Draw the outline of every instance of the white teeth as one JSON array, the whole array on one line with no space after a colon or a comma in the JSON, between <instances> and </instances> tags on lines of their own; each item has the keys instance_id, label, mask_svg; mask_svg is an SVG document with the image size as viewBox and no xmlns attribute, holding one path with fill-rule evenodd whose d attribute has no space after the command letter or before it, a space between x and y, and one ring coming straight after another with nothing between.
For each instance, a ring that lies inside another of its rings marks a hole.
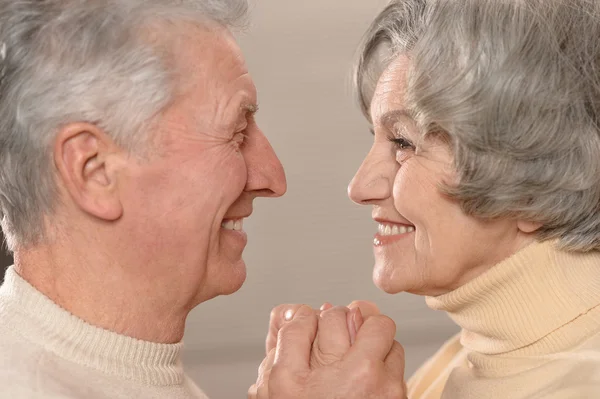
<instances>
[{"instance_id":1,"label":"white teeth","mask_svg":"<svg viewBox=\"0 0 600 399\"><path fill-rule=\"evenodd\" d=\"M225 229L225 230L242 231L243 229L243 219L240 219L236 220L231 220L223 221L221 225L221 227Z\"/></svg>"},{"instance_id":2,"label":"white teeth","mask_svg":"<svg viewBox=\"0 0 600 399\"><path fill-rule=\"evenodd\" d=\"M415 230L414 226L396 225L397 224L392 225L382 224L378 224L378 231L381 236L392 236L405 234L414 232Z\"/></svg>"},{"instance_id":3,"label":"white teeth","mask_svg":"<svg viewBox=\"0 0 600 399\"><path fill-rule=\"evenodd\" d=\"M243 228L243 220L236 220L234 224L234 230L239 231L241 231Z\"/></svg>"}]
</instances>

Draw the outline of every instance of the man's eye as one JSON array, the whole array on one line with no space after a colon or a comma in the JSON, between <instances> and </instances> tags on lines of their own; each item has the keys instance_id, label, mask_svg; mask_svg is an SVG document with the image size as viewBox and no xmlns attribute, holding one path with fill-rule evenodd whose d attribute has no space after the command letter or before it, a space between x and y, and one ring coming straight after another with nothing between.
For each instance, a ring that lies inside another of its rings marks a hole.
<instances>
[{"instance_id":1,"label":"man's eye","mask_svg":"<svg viewBox=\"0 0 600 399\"><path fill-rule=\"evenodd\" d=\"M246 141L247 135L245 130L234 134L233 141L233 142L239 147L241 148Z\"/></svg>"}]
</instances>

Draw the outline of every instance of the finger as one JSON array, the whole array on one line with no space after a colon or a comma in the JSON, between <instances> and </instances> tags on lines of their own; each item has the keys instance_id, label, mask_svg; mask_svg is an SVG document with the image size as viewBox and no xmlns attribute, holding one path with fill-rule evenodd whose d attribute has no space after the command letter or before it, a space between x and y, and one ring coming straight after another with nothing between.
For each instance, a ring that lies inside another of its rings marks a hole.
<instances>
[{"instance_id":1,"label":"finger","mask_svg":"<svg viewBox=\"0 0 600 399\"><path fill-rule=\"evenodd\" d=\"M275 355L276 349L272 349L267 356L260 365L259 370L259 377L257 381L258 388L257 389L257 398L264 399L269 398L269 382L270 376L274 362Z\"/></svg>"},{"instance_id":2,"label":"finger","mask_svg":"<svg viewBox=\"0 0 600 399\"><path fill-rule=\"evenodd\" d=\"M296 311L292 320L284 324L280 329L278 335L275 357L273 368L279 368L294 373L302 373L308 371L312 346L317 334L318 320L314 310L308 306L304 305Z\"/></svg>"},{"instance_id":3,"label":"finger","mask_svg":"<svg viewBox=\"0 0 600 399\"><path fill-rule=\"evenodd\" d=\"M375 303L369 301L359 300L355 300L347 307L350 309L358 308L361 310L362 316L366 319L372 316L381 314L380 310Z\"/></svg>"},{"instance_id":4,"label":"finger","mask_svg":"<svg viewBox=\"0 0 600 399\"><path fill-rule=\"evenodd\" d=\"M321 312L322 311L328 310L334 307L333 306L331 303L327 302L325 302L320 308Z\"/></svg>"},{"instance_id":5,"label":"finger","mask_svg":"<svg viewBox=\"0 0 600 399\"><path fill-rule=\"evenodd\" d=\"M363 325L364 321L360 308L358 307L351 309L349 314L350 316L348 321L349 325L350 339L350 344L354 346L355 340L356 342L357 333Z\"/></svg>"},{"instance_id":6,"label":"finger","mask_svg":"<svg viewBox=\"0 0 600 399\"><path fill-rule=\"evenodd\" d=\"M272 369L275 357L276 350L274 347L263 360L259 366L257 383L259 384L263 382L267 382L271 369Z\"/></svg>"},{"instance_id":7,"label":"finger","mask_svg":"<svg viewBox=\"0 0 600 399\"><path fill-rule=\"evenodd\" d=\"M396 330L396 325L389 317L382 315L374 315L365 320L357 335L355 343L348 352L348 358L354 361L361 361L365 359L383 362L386 358L392 347L394 341Z\"/></svg>"},{"instance_id":8,"label":"finger","mask_svg":"<svg viewBox=\"0 0 600 399\"><path fill-rule=\"evenodd\" d=\"M249 388L247 396L248 398L249 399L258 399L257 385L255 384L254 384Z\"/></svg>"},{"instance_id":9,"label":"finger","mask_svg":"<svg viewBox=\"0 0 600 399\"><path fill-rule=\"evenodd\" d=\"M395 340L384 362L386 367L391 375L394 376L404 377L405 367L405 352L403 347Z\"/></svg>"},{"instance_id":10,"label":"finger","mask_svg":"<svg viewBox=\"0 0 600 399\"><path fill-rule=\"evenodd\" d=\"M275 349L272 349L263 360L260 365L258 369L258 377L256 383L251 386L248 391L248 399L268 398L268 383L275 356Z\"/></svg>"},{"instance_id":11,"label":"finger","mask_svg":"<svg viewBox=\"0 0 600 399\"><path fill-rule=\"evenodd\" d=\"M322 312L319 317L318 330L313 347L311 363L316 362L316 365L325 365L341 359L346 353L350 347L350 335L348 317L350 312L347 307L337 306ZM354 328L353 323L351 328Z\"/></svg>"},{"instance_id":12,"label":"finger","mask_svg":"<svg viewBox=\"0 0 600 399\"><path fill-rule=\"evenodd\" d=\"M269 329L267 335L265 346L266 346L266 354L276 347L278 333L283 324L290 320L297 310L304 305L298 304L284 304L276 307L272 310L270 316Z\"/></svg>"}]
</instances>

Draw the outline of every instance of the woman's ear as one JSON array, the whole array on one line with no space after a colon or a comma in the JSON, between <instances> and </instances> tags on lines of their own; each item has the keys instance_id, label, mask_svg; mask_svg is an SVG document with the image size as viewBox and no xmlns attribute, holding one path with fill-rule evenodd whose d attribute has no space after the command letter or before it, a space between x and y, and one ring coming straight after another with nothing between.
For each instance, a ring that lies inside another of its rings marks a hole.
<instances>
[{"instance_id":1,"label":"woman's ear","mask_svg":"<svg viewBox=\"0 0 600 399\"><path fill-rule=\"evenodd\" d=\"M520 231L527 234L530 234L535 232L542 227L542 223L528 221L518 220L517 222L517 226Z\"/></svg>"},{"instance_id":2,"label":"woman's ear","mask_svg":"<svg viewBox=\"0 0 600 399\"><path fill-rule=\"evenodd\" d=\"M110 221L120 218L123 212L123 208L119 196L116 172L107 163L113 161L109 154L114 151L115 145L111 138L101 129L91 123L73 123L63 127L56 136L54 148L54 162L57 169L59 178L69 195L81 210L98 218Z\"/></svg>"}]
</instances>

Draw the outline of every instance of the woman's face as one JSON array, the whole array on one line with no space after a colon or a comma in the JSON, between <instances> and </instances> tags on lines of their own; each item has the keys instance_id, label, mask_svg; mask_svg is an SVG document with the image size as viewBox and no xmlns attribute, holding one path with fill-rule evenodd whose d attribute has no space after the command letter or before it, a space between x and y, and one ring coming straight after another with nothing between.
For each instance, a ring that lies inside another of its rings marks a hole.
<instances>
[{"instance_id":1,"label":"woman's face","mask_svg":"<svg viewBox=\"0 0 600 399\"><path fill-rule=\"evenodd\" d=\"M374 126L374 144L349 186L349 196L356 203L373 206L373 219L380 224L374 240L375 264L373 278L379 288L389 293L405 291L418 294L435 296L454 290L533 241L529 224L509 219L486 221L467 216L458 203L442 193L439 186L443 183L450 184L456 182L452 150L441 137L429 137L420 141L415 123L405 111L404 100L409 59L402 55L388 67L379 80L371 107L371 115Z\"/></svg>"}]
</instances>

